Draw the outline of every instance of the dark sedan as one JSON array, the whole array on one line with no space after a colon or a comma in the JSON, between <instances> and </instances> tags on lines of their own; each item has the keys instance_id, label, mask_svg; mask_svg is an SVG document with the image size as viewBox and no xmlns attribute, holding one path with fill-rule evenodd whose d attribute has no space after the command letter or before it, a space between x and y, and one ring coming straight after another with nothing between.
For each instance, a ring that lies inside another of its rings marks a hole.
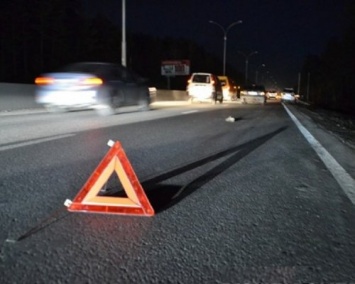
<instances>
[{"instance_id":1,"label":"dark sedan","mask_svg":"<svg viewBox=\"0 0 355 284\"><path fill-rule=\"evenodd\" d=\"M51 112L60 112L79 109L95 109L101 114L105 115L114 114L119 107L130 106L138 106L140 110L149 110L150 104L150 98L149 89L146 80L124 67L120 65L112 63L92 62L84 62L69 65L55 72L43 74L34 80L37 86L35 96L36 102L42 105Z\"/></svg>"}]
</instances>

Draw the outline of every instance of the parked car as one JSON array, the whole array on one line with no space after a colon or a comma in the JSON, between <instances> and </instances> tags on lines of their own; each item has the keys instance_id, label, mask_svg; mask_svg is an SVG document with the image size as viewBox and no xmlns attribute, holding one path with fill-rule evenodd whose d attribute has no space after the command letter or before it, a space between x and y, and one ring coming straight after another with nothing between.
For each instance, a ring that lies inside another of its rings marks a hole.
<instances>
[{"instance_id":1,"label":"parked car","mask_svg":"<svg viewBox=\"0 0 355 284\"><path fill-rule=\"evenodd\" d=\"M146 80L139 76L135 73L120 65L112 63L94 62L83 62L72 64L64 67L54 72L43 74L35 79L36 86L35 99L37 103L42 105L51 112L60 112L79 109L96 109L101 114L107 115L115 113L118 107L137 105L141 110L149 110L150 104L150 93Z\"/></svg>"},{"instance_id":2,"label":"parked car","mask_svg":"<svg viewBox=\"0 0 355 284\"><path fill-rule=\"evenodd\" d=\"M186 90L189 97L191 103L196 101L200 102L207 101L214 103L218 102L221 103L223 102L223 95L221 83L217 76L211 73L193 73L189 79L187 84L187 88Z\"/></svg>"},{"instance_id":3,"label":"parked car","mask_svg":"<svg viewBox=\"0 0 355 284\"><path fill-rule=\"evenodd\" d=\"M294 103L296 102L296 98L294 89L292 88L284 88L281 94L281 101L283 102Z\"/></svg>"},{"instance_id":4,"label":"parked car","mask_svg":"<svg viewBox=\"0 0 355 284\"><path fill-rule=\"evenodd\" d=\"M242 103L265 103L266 101L266 91L264 86L262 85L258 85L252 84L254 85L250 85L242 87L240 95L241 97Z\"/></svg>"},{"instance_id":5,"label":"parked car","mask_svg":"<svg viewBox=\"0 0 355 284\"><path fill-rule=\"evenodd\" d=\"M230 77L226 76L218 76L222 86L223 95L223 99L227 101L233 101L237 99L237 87L235 83Z\"/></svg>"}]
</instances>

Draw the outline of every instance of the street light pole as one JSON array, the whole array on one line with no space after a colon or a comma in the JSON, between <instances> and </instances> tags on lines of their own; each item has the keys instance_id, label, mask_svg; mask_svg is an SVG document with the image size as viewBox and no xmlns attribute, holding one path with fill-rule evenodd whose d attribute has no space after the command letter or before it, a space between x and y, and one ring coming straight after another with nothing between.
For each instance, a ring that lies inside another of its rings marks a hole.
<instances>
[{"instance_id":1,"label":"street light pole","mask_svg":"<svg viewBox=\"0 0 355 284\"><path fill-rule=\"evenodd\" d=\"M238 24L241 24L242 22L241 20L231 23L226 29L220 24L214 21L210 20L209 23L214 24L218 26L222 29L224 35L223 40L224 38L223 56L223 75L225 75L226 63L226 54L227 38L227 34L229 30L229 29Z\"/></svg>"},{"instance_id":2,"label":"street light pole","mask_svg":"<svg viewBox=\"0 0 355 284\"><path fill-rule=\"evenodd\" d=\"M126 14L125 16L126 12L125 3L126 0L122 0L122 36L121 53L121 64L126 67Z\"/></svg>"},{"instance_id":3,"label":"street light pole","mask_svg":"<svg viewBox=\"0 0 355 284\"><path fill-rule=\"evenodd\" d=\"M255 75L255 84L258 84L258 69L259 67L263 67L263 68L267 65L264 64L262 64L256 68Z\"/></svg>"},{"instance_id":4,"label":"street light pole","mask_svg":"<svg viewBox=\"0 0 355 284\"><path fill-rule=\"evenodd\" d=\"M258 54L258 51L254 51L248 54L246 54L240 51L237 52L239 53L245 57L245 84L247 84L248 78L248 67L249 57L253 55Z\"/></svg>"}]
</instances>

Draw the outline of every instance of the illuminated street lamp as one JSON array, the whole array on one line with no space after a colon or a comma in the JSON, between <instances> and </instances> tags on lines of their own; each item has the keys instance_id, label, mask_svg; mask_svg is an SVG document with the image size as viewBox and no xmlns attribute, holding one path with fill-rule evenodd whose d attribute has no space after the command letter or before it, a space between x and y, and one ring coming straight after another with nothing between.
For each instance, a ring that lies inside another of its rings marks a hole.
<instances>
[{"instance_id":1,"label":"illuminated street lamp","mask_svg":"<svg viewBox=\"0 0 355 284\"><path fill-rule=\"evenodd\" d=\"M258 51L254 51L248 54L246 54L240 51L237 52L239 53L245 57L245 84L247 84L248 78L248 67L249 57L253 55L258 54Z\"/></svg>"},{"instance_id":2,"label":"illuminated street lamp","mask_svg":"<svg viewBox=\"0 0 355 284\"><path fill-rule=\"evenodd\" d=\"M209 23L214 24L220 27L222 30L224 34L223 40L224 39L223 57L223 75L225 75L226 63L226 52L227 38L227 34L229 30L229 29L238 24L241 24L242 22L241 20L231 23L226 29L221 25L218 23L214 21L210 20Z\"/></svg>"}]
</instances>

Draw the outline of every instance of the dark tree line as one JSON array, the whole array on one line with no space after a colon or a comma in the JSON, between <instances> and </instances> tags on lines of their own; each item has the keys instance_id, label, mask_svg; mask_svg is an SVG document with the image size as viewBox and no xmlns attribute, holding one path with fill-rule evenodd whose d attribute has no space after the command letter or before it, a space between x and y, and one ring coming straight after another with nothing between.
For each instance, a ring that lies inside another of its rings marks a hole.
<instances>
[{"instance_id":1,"label":"dark tree line","mask_svg":"<svg viewBox=\"0 0 355 284\"><path fill-rule=\"evenodd\" d=\"M41 73L54 70L66 64L81 61L105 61L121 63L121 30L104 15L98 13L94 18L89 18L84 15L81 0L1 0L0 9L0 82L33 83L34 78ZM348 6L347 29L340 39L332 39L321 56L308 56L305 60L301 75L301 87L300 92L303 97L315 105L352 112L355 106L355 64L354 60L355 40L355 3ZM161 60L170 60L189 59L191 63L191 72L198 71L207 71L220 74L221 59L209 53L202 47L190 40L184 39L163 38L130 33L128 26L127 35L127 66L148 79L158 88L163 88L167 86L167 79L161 76ZM186 85L186 76L178 76L170 79L170 87L176 89L184 89ZM243 75L232 66L227 65L228 74L236 80L238 84L242 84Z\"/></svg>"},{"instance_id":2,"label":"dark tree line","mask_svg":"<svg viewBox=\"0 0 355 284\"><path fill-rule=\"evenodd\" d=\"M334 38L329 41L322 55L318 56L309 56L305 59L301 76L302 80L300 93L307 100L315 106L336 110L353 114L355 109L355 19L355 3L350 3L346 10L347 11L346 20L347 18L346 29L340 38Z\"/></svg>"},{"instance_id":3,"label":"dark tree line","mask_svg":"<svg viewBox=\"0 0 355 284\"><path fill-rule=\"evenodd\" d=\"M0 12L0 82L33 83L34 78L41 73L54 70L66 64L81 61L103 61L121 63L121 28L116 26L104 15L98 14L93 18L86 17L82 12L81 0L2 0ZM149 36L141 34L132 34L127 29L127 67L135 71L148 79L158 87L166 87L166 78L161 76L161 60L172 60L189 59L191 63L191 71L207 70L218 73L221 65L221 60L206 52L203 48L191 41L184 39L162 38ZM171 88L186 88L186 76L171 78ZM231 66L227 66L232 76L240 78L240 74Z\"/></svg>"}]
</instances>

